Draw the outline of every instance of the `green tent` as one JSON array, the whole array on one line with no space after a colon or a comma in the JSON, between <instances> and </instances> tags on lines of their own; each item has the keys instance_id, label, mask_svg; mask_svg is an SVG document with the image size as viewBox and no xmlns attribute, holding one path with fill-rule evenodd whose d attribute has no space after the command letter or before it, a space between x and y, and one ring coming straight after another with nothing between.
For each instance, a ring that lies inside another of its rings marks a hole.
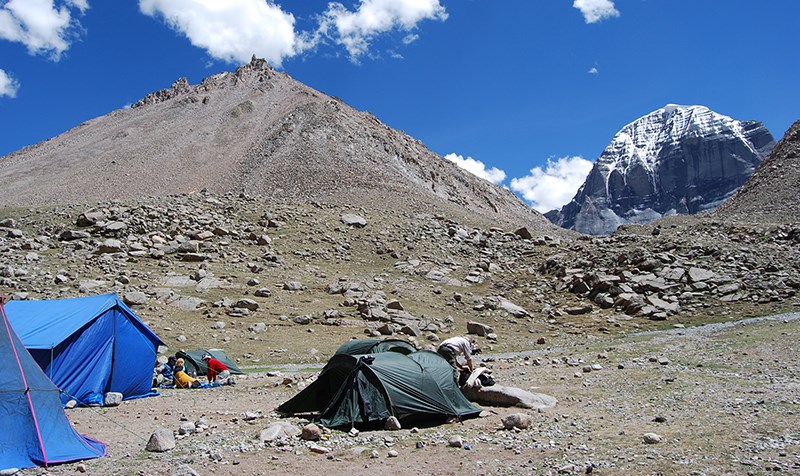
<instances>
[{"instance_id":1,"label":"green tent","mask_svg":"<svg viewBox=\"0 0 800 476\"><path fill-rule=\"evenodd\" d=\"M337 354L359 355L386 352L390 351L395 352L399 352L403 354L409 354L417 351L413 344L401 339L353 339L340 346L336 353Z\"/></svg>"},{"instance_id":2,"label":"green tent","mask_svg":"<svg viewBox=\"0 0 800 476\"><path fill-rule=\"evenodd\" d=\"M202 356L207 353L224 364L229 370L231 374L238 375L244 374L223 351L219 349L205 350L201 349L190 351L180 351L176 353L176 358L183 358L185 362L185 369L188 374L193 371L198 375L206 375L208 370L206 363L202 360Z\"/></svg>"},{"instance_id":3,"label":"green tent","mask_svg":"<svg viewBox=\"0 0 800 476\"><path fill-rule=\"evenodd\" d=\"M387 352L364 355L349 355L341 352L333 356L315 381L294 397L277 408L285 414L317 413L320 424L330 427L335 427L376 424L383 422L390 416L396 416L401 422L432 423L452 417L463 419L477 416L481 412L465 398L453 380L453 369L439 354L429 351L418 351L413 353Z\"/></svg>"}]
</instances>

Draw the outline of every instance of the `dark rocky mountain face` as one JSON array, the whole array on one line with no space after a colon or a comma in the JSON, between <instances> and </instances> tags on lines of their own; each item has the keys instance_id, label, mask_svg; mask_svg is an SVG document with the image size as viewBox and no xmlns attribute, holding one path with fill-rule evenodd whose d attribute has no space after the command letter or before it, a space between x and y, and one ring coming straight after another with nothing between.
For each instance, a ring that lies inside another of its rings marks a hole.
<instances>
[{"instance_id":1,"label":"dark rocky mountain face","mask_svg":"<svg viewBox=\"0 0 800 476\"><path fill-rule=\"evenodd\" d=\"M18 206L63 203L83 203L113 199L130 199L192 193L202 190L217 193L240 193L272 199L321 202L393 210L397 208L472 217L498 224L552 230L553 226L511 192L468 173L427 149L421 142L387 126L369 113L356 111L339 100L323 94L271 69L264 60L254 58L248 65L207 78L195 86L182 79L175 82L171 88L148 95L128 109L115 111L87 122L59 136L0 158L0 177L5 185L0 195L0 205Z\"/></svg>"},{"instance_id":2,"label":"dark rocky mountain face","mask_svg":"<svg viewBox=\"0 0 800 476\"><path fill-rule=\"evenodd\" d=\"M647 223L663 216L677 214L692 214L713 209L745 183L761 160L774 146L774 138L759 121L737 121L700 106L679 106L669 105L633 122L621 130L604 151L572 201L561 209L548 212L545 217L562 227L593 235L608 234L624 223Z\"/></svg>"},{"instance_id":3,"label":"dark rocky mountain face","mask_svg":"<svg viewBox=\"0 0 800 476\"><path fill-rule=\"evenodd\" d=\"M761 163L747 183L715 211L716 216L723 219L747 222L770 223L796 223L800 222L800 164L800 121L796 121L768 156Z\"/></svg>"}]
</instances>

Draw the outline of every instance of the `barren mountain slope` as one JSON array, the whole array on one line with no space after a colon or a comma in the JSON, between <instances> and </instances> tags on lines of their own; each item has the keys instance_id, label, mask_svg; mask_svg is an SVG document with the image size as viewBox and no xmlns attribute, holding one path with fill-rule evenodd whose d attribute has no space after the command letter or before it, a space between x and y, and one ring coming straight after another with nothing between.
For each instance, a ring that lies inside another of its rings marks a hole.
<instances>
[{"instance_id":1,"label":"barren mountain slope","mask_svg":"<svg viewBox=\"0 0 800 476\"><path fill-rule=\"evenodd\" d=\"M429 212L449 209L460 216L477 215L502 223L552 230L545 219L508 191L473 176L435 154L418 141L384 125L371 114L358 111L269 68L264 60L255 59L231 73L219 73L194 86L180 79L170 89L151 94L129 109L115 111L87 122L59 136L0 158L0 176L5 188L0 194L0 205L21 205L59 203L86 203L97 200L137 198L207 190L214 192L240 192L272 198L314 200L383 209L402 208Z\"/></svg>"},{"instance_id":2,"label":"barren mountain slope","mask_svg":"<svg viewBox=\"0 0 800 476\"><path fill-rule=\"evenodd\" d=\"M753 175L739 191L722 205L716 212L717 218L755 223L800 223L800 199L797 194L800 189L800 121L796 121L790 128L768 157L762 162Z\"/></svg>"}]
</instances>

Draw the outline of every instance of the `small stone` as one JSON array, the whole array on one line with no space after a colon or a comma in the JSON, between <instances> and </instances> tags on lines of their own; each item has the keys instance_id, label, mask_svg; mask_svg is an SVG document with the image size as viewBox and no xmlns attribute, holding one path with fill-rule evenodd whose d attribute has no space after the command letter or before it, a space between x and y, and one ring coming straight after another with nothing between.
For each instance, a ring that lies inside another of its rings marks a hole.
<instances>
[{"instance_id":1,"label":"small stone","mask_svg":"<svg viewBox=\"0 0 800 476\"><path fill-rule=\"evenodd\" d=\"M178 431L179 435L185 435L194 433L196 431L196 427L194 423L190 422L185 422L180 424L180 426Z\"/></svg>"},{"instance_id":2,"label":"small stone","mask_svg":"<svg viewBox=\"0 0 800 476\"><path fill-rule=\"evenodd\" d=\"M399 421L396 417L392 416L390 416L386 421L384 427L385 430L398 430L402 429L402 427Z\"/></svg>"},{"instance_id":3,"label":"small stone","mask_svg":"<svg viewBox=\"0 0 800 476\"><path fill-rule=\"evenodd\" d=\"M394 450L390 450L388 453L388 457L392 458L396 457L400 456L399 455L398 451Z\"/></svg>"},{"instance_id":4,"label":"small stone","mask_svg":"<svg viewBox=\"0 0 800 476\"><path fill-rule=\"evenodd\" d=\"M190 466L186 464L181 464L183 465L178 466L173 476L199 476L197 472Z\"/></svg>"},{"instance_id":5,"label":"small stone","mask_svg":"<svg viewBox=\"0 0 800 476\"><path fill-rule=\"evenodd\" d=\"M643 436L643 442L647 444L656 444L661 442L662 438L661 436L655 433L645 433Z\"/></svg>"},{"instance_id":6,"label":"small stone","mask_svg":"<svg viewBox=\"0 0 800 476\"><path fill-rule=\"evenodd\" d=\"M308 441L317 441L321 439L322 435L321 429L315 423L310 423L302 428L301 439Z\"/></svg>"},{"instance_id":7,"label":"small stone","mask_svg":"<svg viewBox=\"0 0 800 476\"><path fill-rule=\"evenodd\" d=\"M448 446L461 448L464 444L463 437L459 435L452 435L448 440Z\"/></svg>"},{"instance_id":8,"label":"small stone","mask_svg":"<svg viewBox=\"0 0 800 476\"><path fill-rule=\"evenodd\" d=\"M288 282L284 283L283 288L284 290L291 291L300 291L303 289L303 285L299 282L293 281Z\"/></svg>"},{"instance_id":9,"label":"small stone","mask_svg":"<svg viewBox=\"0 0 800 476\"><path fill-rule=\"evenodd\" d=\"M103 406L108 407L119 406L123 399L122 393L116 392L107 392L104 396L103 402Z\"/></svg>"},{"instance_id":10,"label":"small stone","mask_svg":"<svg viewBox=\"0 0 800 476\"><path fill-rule=\"evenodd\" d=\"M521 429L525 429L529 428L531 421L531 417L524 413L515 413L507 416L501 420L504 428L508 430L515 428Z\"/></svg>"}]
</instances>

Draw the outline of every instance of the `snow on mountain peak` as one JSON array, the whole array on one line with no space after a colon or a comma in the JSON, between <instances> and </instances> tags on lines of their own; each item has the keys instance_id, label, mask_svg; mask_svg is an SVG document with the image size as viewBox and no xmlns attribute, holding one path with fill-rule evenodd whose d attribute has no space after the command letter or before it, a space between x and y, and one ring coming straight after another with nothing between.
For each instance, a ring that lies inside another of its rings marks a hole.
<instances>
[{"instance_id":1,"label":"snow on mountain peak","mask_svg":"<svg viewBox=\"0 0 800 476\"><path fill-rule=\"evenodd\" d=\"M739 121L715 112L704 106L668 104L624 126L604 150L575 198L558 212L547 216L555 223L581 232L595 234L611 233L619 224L630 222L643 223L667 214L696 213L716 206L747 180L755 167L774 144L774 140L763 124L755 121Z\"/></svg>"},{"instance_id":2,"label":"snow on mountain peak","mask_svg":"<svg viewBox=\"0 0 800 476\"><path fill-rule=\"evenodd\" d=\"M640 165L652 175L657 167L656 159L660 156L659 151L666 145L675 143L682 138L691 137L707 137L720 134L730 134L741 137L743 132L740 122L729 117L715 112L704 106L698 105L689 105L667 104L667 105L644 116L628 124L617 133L597 162L606 177L615 169L627 170L631 166Z\"/></svg>"}]
</instances>

